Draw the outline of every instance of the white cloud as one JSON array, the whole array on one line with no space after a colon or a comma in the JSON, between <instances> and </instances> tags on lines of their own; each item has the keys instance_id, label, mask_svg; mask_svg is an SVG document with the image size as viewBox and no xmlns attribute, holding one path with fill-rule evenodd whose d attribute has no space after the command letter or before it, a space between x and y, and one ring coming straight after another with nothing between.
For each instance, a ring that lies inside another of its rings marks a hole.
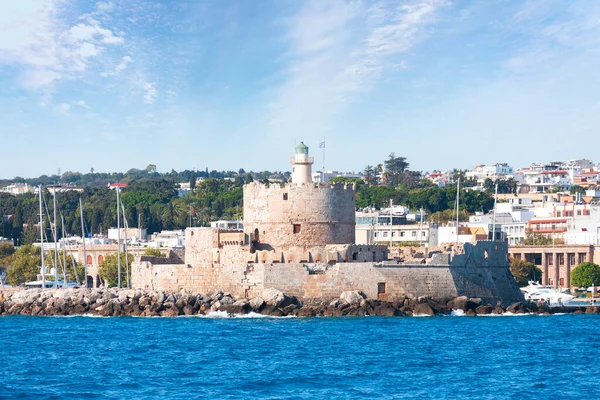
<instances>
[{"instance_id":1,"label":"white cloud","mask_svg":"<svg viewBox=\"0 0 600 400\"><path fill-rule=\"evenodd\" d=\"M79 100L75 102L76 105L84 108L88 109L92 108L86 103L87 102L83 100Z\"/></svg>"},{"instance_id":2,"label":"white cloud","mask_svg":"<svg viewBox=\"0 0 600 400\"><path fill-rule=\"evenodd\" d=\"M69 104L63 103L61 103L56 106L56 110L61 113L65 114L69 113L71 107Z\"/></svg>"},{"instance_id":3,"label":"white cloud","mask_svg":"<svg viewBox=\"0 0 600 400\"><path fill-rule=\"evenodd\" d=\"M101 1L96 4L96 7L99 12L106 12L112 10L115 4L108 2Z\"/></svg>"},{"instance_id":4,"label":"white cloud","mask_svg":"<svg viewBox=\"0 0 600 400\"><path fill-rule=\"evenodd\" d=\"M288 64L283 84L275 88L275 98L269 110L268 117L272 133L278 135L284 132L292 136L299 137L308 132L317 137L321 137L330 130L337 113L342 111L362 94L371 90L386 70L398 71L406 66L406 60L397 58L427 37L429 27L436 22L437 12L449 4L447 0L422 0L404 1L382 0L367 7L361 2L340 0L327 2L314 0L304 3L299 13L293 18L287 21L289 50L284 61Z\"/></svg>"},{"instance_id":5,"label":"white cloud","mask_svg":"<svg viewBox=\"0 0 600 400\"><path fill-rule=\"evenodd\" d=\"M145 90L144 100L144 104L152 104L155 102L157 95L157 91L155 87L155 84L153 83L146 82L143 86L144 92Z\"/></svg>"},{"instance_id":6,"label":"white cloud","mask_svg":"<svg viewBox=\"0 0 600 400\"><path fill-rule=\"evenodd\" d=\"M127 65L132 62L132 58L129 56L124 56L121 62L116 68L117 71L121 71L127 68Z\"/></svg>"},{"instance_id":7,"label":"white cloud","mask_svg":"<svg viewBox=\"0 0 600 400\"><path fill-rule=\"evenodd\" d=\"M20 0L3 2L0 6L0 64L18 65L22 72L21 81L26 87L33 89L51 85L58 80L72 77L77 73L87 70L90 60L99 56L107 46L124 44L124 39L116 35L109 29L103 28L99 22L89 17L69 28L68 22L62 19L61 6L66 5L65 0ZM105 6L100 5L99 9L108 10Z\"/></svg>"}]
</instances>

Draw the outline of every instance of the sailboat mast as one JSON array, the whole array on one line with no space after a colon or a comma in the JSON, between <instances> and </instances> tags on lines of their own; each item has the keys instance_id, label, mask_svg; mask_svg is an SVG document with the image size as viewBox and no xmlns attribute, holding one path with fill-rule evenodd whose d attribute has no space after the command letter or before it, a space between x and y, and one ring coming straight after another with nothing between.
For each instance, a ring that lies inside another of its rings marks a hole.
<instances>
[{"instance_id":1,"label":"sailboat mast","mask_svg":"<svg viewBox=\"0 0 600 400\"><path fill-rule=\"evenodd\" d=\"M459 240L459 211L460 191L460 178L459 176L457 183L457 193L456 208L457 212L456 221L456 241L458 244Z\"/></svg>"},{"instance_id":2,"label":"sailboat mast","mask_svg":"<svg viewBox=\"0 0 600 400\"><path fill-rule=\"evenodd\" d=\"M81 229L82 233L83 253L84 275L84 280L85 280L84 284L87 289L87 283L87 258L86 254L85 237L85 232L83 214L82 205L82 201L81 196L79 200L80 210Z\"/></svg>"},{"instance_id":3,"label":"sailboat mast","mask_svg":"<svg viewBox=\"0 0 600 400\"><path fill-rule=\"evenodd\" d=\"M493 229L492 240L495 241L496 239L496 207L497 201L498 187L498 183L496 180L495 191L494 199L493 222Z\"/></svg>"},{"instance_id":4,"label":"sailboat mast","mask_svg":"<svg viewBox=\"0 0 600 400\"><path fill-rule=\"evenodd\" d=\"M44 259L44 240L43 221L43 217L42 194L42 185L39 185L39 198L40 220L40 227L41 249L41 262L42 284L42 288L45 288L45 277L46 273Z\"/></svg>"},{"instance_id":5,"label":"sailboat mast","mask_svg":"<svg viewBox=\"0 0 600 400\"><path fill-rule=\"evenodd\" d=\"M130 288L129 268L128 255L127 239L128 225L125 212L124 206L122 203L121 205L123 216L125 237L124 244L125 255L126 271L126 288Z\"/></svg>"},{"instance_id":6,"label":"sailboat mast","mask_svg":"<svg viewBox=\"0 0 600 400\"><path fill-rule=\"evenodd\" d=\"M55 286L58 287L58 248L57 239L56 208L56 186L54 186L53 189L53 206L54 210L53 211L54 229L53 234L54 232L54 238L55 258L55 262L54 266L55 274Z\"/></svg>"},{"instance_id":7,"label":"sailboat mast","mask_svg":"<svg viewBox=\"0 0 600 400\"><path fill-rule=\"evenodd\" d=\"M117 249L118 273L118 282L117 287L121 289L121 273L120 246L121 242L120 241L120 189L118 183L116 188L117 192L117 240L118 244Z\"/></svg>"},{"instance_id":8,"label":"sailboat mast","mask_svg":"<svg viewBox=\"0 0 600 400\"><path fill-rule=\"evenodd\" d=\"M63 237L63 286L66 287L67 281L67 276L66 271L67 265L66 254L66 250L65 237L66 239L65 232L64 221L64 217L61 212L62 235Z\"/></svg>"}]
</instances>

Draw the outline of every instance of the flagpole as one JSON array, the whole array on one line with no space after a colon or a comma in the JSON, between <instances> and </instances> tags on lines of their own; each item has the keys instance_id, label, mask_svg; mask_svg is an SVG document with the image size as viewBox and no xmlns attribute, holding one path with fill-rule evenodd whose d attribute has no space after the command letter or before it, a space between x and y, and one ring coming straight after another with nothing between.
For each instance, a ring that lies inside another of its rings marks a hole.
<instances>
[{"instance_id":1,"label":"flagpole","mask_svg":"<svg viewBox=\"0 0 600 400\"><path fill-rule=\"evenodd\" d=\"M322 143L323 147L322 145L322 183L325 183L325 136L324 139Z\"/></svg>"}]
</instances>

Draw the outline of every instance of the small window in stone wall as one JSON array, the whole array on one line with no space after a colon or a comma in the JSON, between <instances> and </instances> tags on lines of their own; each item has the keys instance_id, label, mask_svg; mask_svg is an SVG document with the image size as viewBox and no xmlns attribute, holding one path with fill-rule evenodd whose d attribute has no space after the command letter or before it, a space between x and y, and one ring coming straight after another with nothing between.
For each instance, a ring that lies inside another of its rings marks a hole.
<instances>
[{"instance_id":1,"label":"small window in stone wall","mask_svg":"<svg viewBox=\"0 0 600 400\"><path fill-rule=\"evenodd\" d=\"M385 282L380 282L382 283L378 283L378 294L384 294L386 289L385 286L386 286Z\"/></svg>"},{"instance_id":2,"label":"small window in stone wall","mask_svg":"<svg viewBox=\"0 0 600 400\"><path fill-rule=\"evenodd\" d=\"M300 233L301 231L301 224L293 224L293 233L296 234Z\"/></svg>"},{"instance_id":3,"label":"small window in stone wall","mask_svg":"<svg viewBox=\"0 0 600 400\"><path fill-rule=\"evenodd\" d=\"M283 200L288 200L288 193L283 193Z\"/></svg>"}]
</instances>

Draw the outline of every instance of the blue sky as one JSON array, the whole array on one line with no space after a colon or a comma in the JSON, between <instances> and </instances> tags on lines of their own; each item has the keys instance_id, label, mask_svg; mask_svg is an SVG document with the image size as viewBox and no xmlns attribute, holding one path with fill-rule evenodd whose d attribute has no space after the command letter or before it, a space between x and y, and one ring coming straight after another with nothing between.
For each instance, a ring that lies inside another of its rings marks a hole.
<instances>
[{"instance_id":1,"label":"blue sky","mask_svg":"<svg viewBox=\"0 0 600 400\"><path fill-rule=\"evenodd\" d=\"M382 162L390 152L407 157L414 170L469 168L479 163L508 162L515 167L541 162L585 157L596 161L600 138L600 1L507 0L483 1L412 0L406 1L304 0L242 1L38 0L0 1L0 106L1 178L38 176L63 171L124 171L156 163L159 171L202 169L290 170L289 161L295 142L306 141L321 168L320 140L326 139L326 169L353 171Z\"/></svg>"}]
</instances>

